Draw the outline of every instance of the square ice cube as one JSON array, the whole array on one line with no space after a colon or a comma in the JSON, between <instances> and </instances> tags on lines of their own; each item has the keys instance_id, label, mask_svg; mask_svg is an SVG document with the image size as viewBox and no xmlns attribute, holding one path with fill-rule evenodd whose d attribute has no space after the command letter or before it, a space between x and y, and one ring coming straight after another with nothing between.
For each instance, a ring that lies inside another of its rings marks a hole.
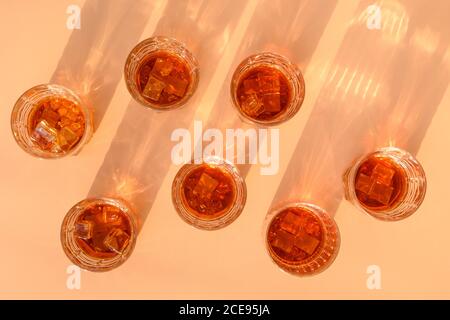
<instances>
[{"instance_id":1,"label":"square ice cube","mask_svg":"<svg viewBox=\"0 0 450 320\"><path fill-rule=\"evenodd\" d=\"M57 140L57 133L56 129L50 126L45 120L41 120L37 125L32 134L32 139L40 146L45 149L47 149L51 148L56 144Z\"/></svg>"},{"instance_id":2,"label":"square ice cube","mask_svg":"<svg viewBox=\"0 0 450 320\"><path fill-rule=\"evenodd\" d=\"M370 192L369 190L368 196L372 199L377 201L385 205L388 205L389 203L394 189L391 187L377 181L375 181L371 187Z\"/></svg>"},{"instance_id":3,"label":"square ice cube","mask_svg":"<svg viewBox=\"0 0 450 320\"><path fill-rule=\"evenodd\" d=\"M318 237L320 236L321 232L321 228L318 222L316 221L309 221L306 225L303 230L310 235L312 235Z\"/></svg>"},{"instance_id":4,"label":"square ice cube","mask_svg":"<svg viewBox=\"0 0 450 320\"><path fill-rule=\"evenodd\" d=\"M163 82L154 77L154 76L150 75L147 83L143 91L142 95L154 101L158 101L163 90L166 86L167 85Z\"/></svg>"},{"instance_id":5,"label":"square ice cube","mask_svg":"<svg viewBox=\"0 0 450 320\"><path fill-rule=\"evenodd\" d=\"M41 116L42 120L45 120L50 126L55 127L57 123L60 119L60 115L56 112L50 108L45 108L43 111Z\"/></svg>"},{"instance_id":6,"label":"square ice cube","mask_svg":"<svg viewBox=\"0 0 450 320\"><path fill-rule=\"evenodd\" d=\"M78 137L76 133L72 131L69 127L64 127L59 131L58 136L58 143L61 148L69 149L74 146L77 141L78 141Z\"/></svg>"},{"instance_id":7,"label":"square ice cube","mask_svg":"<svg viewBox=\"0 0 450 320\"><path fill-rule=\"evenodd\" d=\"M265 94L262 96L262 100L264 107L264 111L266 112L277 113L281 111L280 98L280 94L278 93L267 93L269 94Z\"/></svg>"},{"instance_id":8,"label":"square ice cube","mask_svg":"<svg viewBox=\"0 0 450 320\"><path fill-rule=\"evenodd\" d=\"M65 117L72 121L76 121L78 117L77 115L78 114L72 111L73 110L68 110L67 115L66 113Z\"/></svg>"},{"instance_id":9,"label":"square ice cube","mask_svg":"<svg viewBox=\"0 0 450 320\"><path fill-rule=\"evenodd\" d=\"M295 237L295 236L285 231L281 230L280 230L276 233L276 237L272 243L271 243L273 247L275 247L285 252L286 253L291 253L292 250L294 245Z\"/></svg>"},{"instance_id":10,"label":"square ice cube","mask_svg":"<svg viewBox=\"0 0 450 320\"><path fill-rule=\"evenodd\" d=\"M130 238L130 236L119 228L113 228L108 234L105 238L103 242L106 247L111 250L120 254L125 249L129 242Z\"/></svg>"},{"instance_id":11,"label":"square ice cube","mask_svg":"<svg viewBox=\"0 0 450 320\"><path fill-rule=\"evenodd\" d=\"M247 96L243 102L241 103L242 111L246 114L252 117L256 117L263 113L264 111L264 107L261 101L256 94L252 94Z\"/></svg>"},{"instance_id":12,"label":"square ice cube","mask_svg":"<svg viewBox=\"0 0 450 320\"><path fill-rule=\"evenodd\" d=\"M259 92L259 84L257 79L247 79L243 81L244 89L244 93L248 95L249 94L255 94Z\"/></svg>"},{"instance_id":13,"label":"square ice cube","mask_svg":"<svg viewBox=\"0 0 450 320\"><path fill-rule=\"evenodd\" d=\"M194 189L193 190L194 195L198 195L202 198L209 198L219 184L219 181L218 181L209 175L205 173L202 173L202 174Z\"/></svg>"},{"instance_id":14,"label":"square ice cube","mask_svg":"<svg viewBox=\"0 0 450 320\"><path fill-rule=\"evenodd\" d=\"M83 220L84 221L77 222L75 225L75 229L74 233L76 237L87 240L91 238L93 234L93 224L91 221L87 221Z\"/></svg>"},{"instance_id":15,"label":"square ice cube","mask_svg":"<svg viewBox=\"0 0 450 320\"><path fill-rule=\"evenodd\" d=\"M295 214L296 213L288 212L283 218L280 223L280 228L287 232L288 232L295 235L298 231L299 230L301 221L300 222L300 217Z\"/></svg>"},{"instance_id":16,"label":"square ice cube","mask_svg":"<svg viewBox=\"0 0 450 320\"><path fill-rule=\"evenodd\" d=\"M300 249L304 251L308 254L310 255L314 253L320 242L319 240L314 237L309 235L305 232L301 230L300 231L295 238L295 246Z\"/></svg>"},{"instance_id":17,"label":"square ice cube","mask_svg":"<svg viewBox=\"0 0 450 320\"><path fill-rule=\"evenodd\" d=\"M172 71L174 66L173 67L173 63L170 60L161 58L157 58L153 67L152 72L154 74L159 75L165 77L169 75Z\"/></svg>"},{"instance_id":18,"label":"square ice cube","mask_svg":"<svg viewBox=\"0 0 450 320\"><path fill-rule=\"evenodd\" d=\"M376 179L379 182L388 186L391 185L392 180L395 173L395 170L386 166L382 164L378 163L373 170L372 174Z\"/></svg>"},{"instance_id":19,"label":"square ice cube","mask_svg":"<svg viewBox=\"0 0 450 320\"><path fill-rule=\"evenodd\" d=\"M102 219L104 223L112 225L121 225L122 221L121 213L120 209L113 207L109 207L105 206L102 210Z\"/></svg>"},{"instance_id":20,"label":"square ice cube","mask_svg":"<svg viewBox=\"0 0 450 320\"><path fill-rule=\"evenodd\" d=\"M171 94L175 95L179 97L183 97L185 94L188 85L188 81L186 79L175 76L169 76L165 78L167 85L164 90L169 94Z\"/></svg>"},{"instance_id":21,"label":"square ice cube","mask_svg":"<svg viewBox=\"0 0 450 320\"><path fill-rule=\"evenodd\" d=\"M368 194L370 190L373 183L372 178L362 173L361 173L357 176L356 180L355 189L363 193Z\"/></svg>"},{"instance_id":22,"label":"square ice cube","mask_svg":"<svg viewBox=\"0 0 450 320\"><path fill-rule=\"evenodd\" d=\"M280 80L278 75L264 75L259 77L258 76L259 87L260 93L280 93Z\"/></svg>"}]
</instances>

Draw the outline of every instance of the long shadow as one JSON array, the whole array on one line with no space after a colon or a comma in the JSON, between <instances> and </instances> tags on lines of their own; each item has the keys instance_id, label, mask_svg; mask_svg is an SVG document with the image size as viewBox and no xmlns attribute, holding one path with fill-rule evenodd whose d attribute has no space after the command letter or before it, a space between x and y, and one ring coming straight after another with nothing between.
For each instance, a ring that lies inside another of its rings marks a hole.
<instances>
[{"instance_id":1,"label":"long shadow","mask_svg":"<svg viewBox=\"0 0 450 320\"><path fill-rule=\"evenodd\" d=\"M333 215L343 197L342 174L355 158L382 146L394 145L416 153L435 112L449 84L450 76L449 48L450 32L450 22L445 15L450 9L450 2L443 1L429 6L422 0L409 0L401 3L396 1L381 1L377 3L382 11L381 29L368 30L365 9L374 2L362 1L330 69L310 117L271 205L294 199L311 201L321 206Z\"/></svg>"},{"instance_id":2,"label":"long shadow","mask_svg":"<svg viewBox=\"0 0 450 320\"><path fill-rule=\"evenodd\" d=\"M89 196L108 195L120 196L132 203L139 214L142 225L150 210L162 182L170 167L171 162L171 149L174 145L170 140L170 136L173 130L179 128L188 128L192 121L202 95L216 69L217 64L239 19L239 14L244 4L217 0L191 1L174 1L168 1L161 19L158 23L154 34L173 37L185 43L196 57L200 66L200 81L196 93L182 109L165 112L156 112L140 105L132 100L129 105L102 165L89 192Z\"/></svg>"},{"instance_id":3,"label":"long shadow","mask_svg":"<svg viewBox=\"0 0 450 320\"><path fill-rule=\"evenodd\" d=\"M81 12L81 28L73 31L50 82L61 84L76 91L81 97L94 111L94 128L98 127L109 105L123 72L123 65L128 53L141 36L154 5L154 1L140 0L131 1L121 0L116 1L94 0L88 0L84 5Z\"/></svg>"},{"instance_id":4,"label":"long shadow","mask_svg":"<svg viewBox=\"0 0 450 320\"><path fill-rule=\"evenodd\" d=\"M265 51L269 51L282 54L298 65L302 72L306 71L311 57L332 14L336 5L336 0L311 0L303 1L261 0L258 5L239 50L233 62L233 67L229 72L225 83L215 103L214 108L208 120L206 127L217 128L223 131L229 128L241 128L245 130L253 126L242 121L232 104L229 89L230 82L235 68L243 59L252 54ZM237 164L244 178L252 165L248 164ZM224 154L227 148L236 148L233 146L225 146ZM248 150L246 150L246 158L248 158ZM236 149L233 154L238 154Z\"/></svg>"}]
</instances>

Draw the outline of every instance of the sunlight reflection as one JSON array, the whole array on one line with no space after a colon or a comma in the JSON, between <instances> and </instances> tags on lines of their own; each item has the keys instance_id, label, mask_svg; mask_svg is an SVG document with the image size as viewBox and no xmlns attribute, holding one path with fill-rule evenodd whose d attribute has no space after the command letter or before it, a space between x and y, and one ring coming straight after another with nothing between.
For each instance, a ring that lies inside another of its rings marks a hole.
<instances>
[{"instance_id":1,"label":"sunlight reflection","mask_svg":"<svg viewBox=\"0 0 450 320\"><path fill-rule=\"evenodd\" d=\"M113 175L112 180L113 180L112 193L126 200L131 201L135 195L143 193L147 188L141 184L137 178L127 175L122 172L118 169L116 169Z\"/></svg>"},{"instance_id":2,"label":"sunlight reflection","mask_svg":"<svg viewBox=\"0 0 450 320\"><path fill-rule=\"evenodd\" d=\"M439 35L428 27L424 27L426 28L416 30L412 36L410 40L410 44L416 48L428 54L433 54L437 49L439 42Z\"/></svg>"},{"instance_id":3,"label":"sunlight reflection","mask_svg":"<svg viewBox=\"0 0 450 320\"><path fill-rule=\"evenodd\" d=\"M409 17L406 13L405 8L398 1L391 0L387 1L380 1L379 4L382 14L381 26L381 30L383 34L383 39L397 43L403 40L407 32L409 23Z\"/></svg>"},{"instance_id":4,"label":"sunlight reflection","mask_svg":"<svg viewBox=\"0 0 450 320\"><path fill-rule=\"evenodd\" d=\"M375 30L380 29L385 40L396 43L400 42L405 36L407 32L409 23L409 17L406 12L404 6L395 0L385 0L376 2L370 5L362 11L358 18L351 22L352 25L358 24L368 28L368 29Z\"/></svg>"}]
</instances>

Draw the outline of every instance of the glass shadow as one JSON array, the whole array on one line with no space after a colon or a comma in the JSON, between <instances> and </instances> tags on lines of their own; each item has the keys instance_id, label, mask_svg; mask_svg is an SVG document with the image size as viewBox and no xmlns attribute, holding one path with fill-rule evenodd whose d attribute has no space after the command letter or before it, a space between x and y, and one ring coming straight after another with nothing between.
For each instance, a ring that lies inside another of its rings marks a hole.
<instances>
[{"instance_id":1,"label":"glass shadow","mask_svg":"<svg viewBox=\"0 0 450 320\"><path fill-rule=\"evenodd\" d=\"M245 130L254 126L242 120L232 104L230 93L230 83L234 70L241 61L252 54L269 51L284 55L299 66L300 70L304 73L336 5L336 0L308 0L302 1L262 0L258 4L239 50L235 57L226 79L205 127L216 128L223 132L227 129L234 129L241 128ZM247 160L246 164L237 165L245 178L251 166ZM235 148L235 145L225 146L224 152L230 148ZM248 150L246 150L246 158L248 158ZM236 149L234 155L238 154Z\"/></svg>"},{"instance_id":2,"label":"glass shadow","mask_svg":"<svg viewBox=\"0 0 450 320\"><path fill-rule=\"evenodd\" d=\"M188 48L198 60L200 68L200 80L197 90L185 106L180 109L164 112L159 112L143 107L133 100L129 104L116 134L93 183L88 196L109 195L119 196L133 204L140 216L142 226L151 208L159 188L171 165L171 151L173 144L170 139L171 133L178 128L188 128L193 119L195 111L208 84L217 67L217 63L226 47L227 43L237 24L243 3L225 2L219 0L189 1L169 0L153 34L173 37L185 43Z\"/></svg>"},{"instance_id":3,"label":"glass shadow","mask_svg":"<svg viewBox=\"0 0 450 320\"><path fill-rule=\"evenodd\" d=\"M140 37L146 25L151 12L155 6L155 2L145 0L125 1L87 0L81 11L81 28L73 31L61 57L57 67L51 79L51 83L61 84L77 92L80 96L94 111L94 129L98 127L110 103L116 88L123 74L123 65L129 52Z\"/></svg>"},{"instance_id":4,"label":"glass shadow","mask_svg":"<svg viewBox=\"0 0 450 320\"><path fill-rule=\"evenodd\" d=\"M394 145L416 154L435 112L449 84L450 76L449 44L450 36L450 21L445 17L450 8L450 1L433 2L433 7L421 0L395 1L379 1L374 3L381 9L381 29L367 27L370 14L366 9L374 2L365 0L360 2L358 11L351 23L334 61L326 74L324 83L303 133L298 143L272 203L274 205L291 199L310 200L325 209L333 215L343 197L342 175L354 159L379 147Z\"/></svg>"}]
</instances>

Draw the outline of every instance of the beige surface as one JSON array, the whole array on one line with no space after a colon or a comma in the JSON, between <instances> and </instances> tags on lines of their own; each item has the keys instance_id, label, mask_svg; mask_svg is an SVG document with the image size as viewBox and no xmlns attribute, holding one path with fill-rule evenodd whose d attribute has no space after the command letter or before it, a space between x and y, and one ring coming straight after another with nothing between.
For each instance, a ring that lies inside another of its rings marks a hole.
<instances>
[{"instance_id":1,"label":"beige surface","mask_svg":"<svg viewBox=\"0 0 450 320\"><path fill-rule=\"evenodd\" d=\"M449 1L411 0L382 2L382 30L369 30L360 15L372 1L292 0L230 1L229 5L221 1L95 1L12 1L0 0L1 26L0 143L0 194L2 205L0 241L0 298L416 298L450 298L450 239L449 170L450 72L450 38ZM208 121L211 126L220 118L224 125L240 126L227 96L230 73L240 60L251 53L272 49L287 55L304 70L307 92L305 102L299 114L281 127L280 170L276 176L260 176L258 166L251 167L247 173L248 201L243 213L235 223L220 231L202 232L187 225L178 217L171 204L170 187L178 168L170 164L170 132L177 127L191 128L193 119ZM65 212L76 202L90 195L120 194L133 201L145 219L134 253L126 264L114 271L102 274L82 272L81 290L67 290L66 285L68 261L60 247L59 228ZM55 161L38 160L27 155L15 144L9 128L10 111L17 97L28 87L52 80L71 87L88 97L96 111L98 130L79 156ZM348 161L363 152L390 143L405 148L416 154L424 167L428 178L428 193L420 210L408 220L395 223L383 223L361 213L342 199L340 176ZM297 278L281 272L271 261L264 250L262 232L264 217L272 204L289 198L300 198L321 205L334 215L341 231L342 243L338 258L326 272L312 278ZM135 43L154 34L173 36L187 43L200 62L201 78L198 91L185 109L169 113L155 113L139 106L131 100L121 76L126 55ZM69 4L83 5L81 31L66 30L66 9ZM367 290L368 265L379 265L382 273L382 290Z\"/></svg>"}]
</instances>

